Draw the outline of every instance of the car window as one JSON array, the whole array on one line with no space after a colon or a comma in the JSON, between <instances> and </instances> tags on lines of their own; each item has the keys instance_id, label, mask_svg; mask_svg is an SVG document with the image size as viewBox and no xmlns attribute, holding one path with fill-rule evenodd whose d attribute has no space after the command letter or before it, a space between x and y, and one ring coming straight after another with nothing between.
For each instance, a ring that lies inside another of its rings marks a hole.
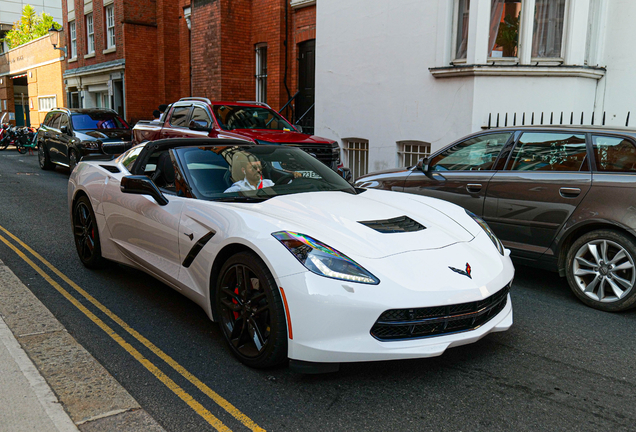
<instances>
[{"instance_id":1,"label":"car window","mask_svg":"<svg viewBox=\"0 0 636 432\"><path fill-rule=\"evenodd\" d=\"M133 166L139 155L144 148L144 146L138 146L133 148L123 155L121 162L126 168L130 172L132 172Z\"/></svg>"},{"instance_id":2,"label":"car window","mask_svg":"<svg viewBox=\"0 0 636 432\"><path fill-rule=\"evenodd\" d=\"M632 141L628 139L619 137L599 136L593 136L592 140L597 169L600 171L619 172L626 172L636 170L636 147Z\"/></svg>"},{"instance_id":3,"label":"car window","mask_svg":"<svg viewBox=\"0 0 636 432\"><path fill-rule=\"evenodd\" d=\"M577 171L588 169L585 135L581 134L543 132L530 132L522 135L514 148L509 169L515 171Z\"/></svg>"},{"instance_id":4,"label":"car window","mask_svg":"<svg viewBox=\"0 0 636 432\"><path fill-rule=\"evenodd\" d=\"M178 127L187 127L186 123L187 119L191 106L182 106L174 108L170 120L170 125Z\"/></svg>"},{"instance_id":5,"label":"car window","mask_svg":"<svg viewBox=\"0 0 636 432\"><path fill-rule=\"evenodd\" d=\"M195 121L200 126L208 128L211 127L211 121L210 117L207 112L207 111L202 108L198 107L194 107L192 114L191 121Z\"/></svg>"},{"instance_id":6,"label":"car window","mask_svg":"<svg viewBox=\"0 0 636 432\"><path fill-rule=\"evenodd\" d=\"M69 126L69 119L67 115L65 114L61 114L60 117L60 121L59 126L60 130L62 126Z\"/></svg>"},{"instance_id":7,"label":"car window","mask_svg":"<svg viewBox=\"0 0 636 432\"><path fill-rule=\"evenodd\" d=\"M52 128L59 129L59 122L61 115L61 113L57 112L55 113L54 113L50 120L48 126Z\"/></svg>"},{"instance_id":8,"label":"car window","mask_svg":"<svg viewBox=\"0 0 636 432\"><path fill-rule=\"evenodd\" d=\"M72 114L71 119L74 130L88 130L111 129L129 129L128 124L118 115L115 112L105 112L75 113Z\"/></svg>"},{"instance_id":9,"label":"car window","mask_svg":"<svg viewBox=\"0 0 636 432\"><path fill-rule=\"evenodd\" d=\"M44 125L46 126L50 126L51 121L54 116L55 113L51 112L49 112L46 116L43 122Z\"/></svg>"},{"instance_id":10,"label":"car window","mask_svg":"<svg viewBox=\"0 0 636 432\"><path fill-rule=\"evenodd\" d=\"M430 163L431 170L436 171L443 171L488 170L492 169L499 153L512 134L511 132L482 135L466 140L452 147L433 158Z\"/></svg>"},{"instance_id":11,"label":"car window","mask_svg":"<svg viewBox=\"0 0 636 432\"><path fill-rule=\"evenodd\" d=\"M287 121L274 111L265 107L240 106L226 105L214 105L213 112L218 122L224 130L243 129L259 129L276 130L295 131L294 127L290 125Z\"/></svg>"}]
</instances>

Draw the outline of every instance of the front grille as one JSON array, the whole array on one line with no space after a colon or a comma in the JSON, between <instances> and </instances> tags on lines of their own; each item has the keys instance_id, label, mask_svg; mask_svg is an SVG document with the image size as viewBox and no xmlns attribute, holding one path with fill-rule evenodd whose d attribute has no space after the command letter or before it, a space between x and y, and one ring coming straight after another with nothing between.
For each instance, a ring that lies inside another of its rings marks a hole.
<instances>
[{"instance_id":1,"label":"front grille","mask_svg":"<svg viewBox=\"0 0 636 432\"><path fill-rule=\"evenodd\" d=\"M328 166L331 166L333 162L337 161L339 157L339 152L334 152L330 146L328 145L321 146L303 145L298 144L297 146L304 151L312 155L322 162Z\"/></svg>"},{"instance_id":2,"label":"front grille","mask_svg":"<svg viewBox=\"0 0 636 432\"><path fill-rule=\"evenodd\" d=\"M505 308L512 281L500 291L485 299L478 301L453 305L421 308L388 310L383 312L372 328L371 335L381 341L389 341L422 338L472 330L476 329L489 321Z\"/></svg>"},{"instance_id":3,"label":"front grille","mask_svg":"<svg viewBox=\"0 0 636 432\"><path fill-rule=\"evenodd\" d=\"M115 154L120 154L132 147L131 146L131 142L127 142L123 141L124 142L107 142L102 144L102 153L112 155Z\"/></svg>"},{"instance_id":4,"label":"front grille","mask_svg":"<svg viewBox=\"0 0 636 432\"><path fill-rule=\"evenodd\" d=\"M391 218L393 219L370 221L358 221L358 223L362 224L381 233L393 233L414 232L426 229L427 228L414 220L406 216Z\"/></svg>"}]
</instances>

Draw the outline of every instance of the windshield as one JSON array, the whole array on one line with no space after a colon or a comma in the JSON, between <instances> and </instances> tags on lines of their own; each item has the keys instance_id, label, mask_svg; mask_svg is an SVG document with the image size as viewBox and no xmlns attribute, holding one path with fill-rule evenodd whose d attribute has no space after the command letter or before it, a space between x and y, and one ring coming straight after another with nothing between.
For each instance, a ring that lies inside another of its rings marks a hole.
<instances>
[{"instance_id":1,"label":"windshield","mask_svg":"<svg viewBox=\"0 0 636 432\"><path fill-rule=\"evenodd\" d=\"M274 111L265 107L240 106L222 105L214 105L213 112L219 124L224 130L245 129L257 129L276 130L295 131L295 128L287 121Z\"/></svg>"},{"instance_id":2,"label":"windshield","mask_svg":"<svg viewBox=\"0 0 636 432\"><path fill-rule=\"evenodd\" d=\"M98 112L94 113L76 113L71 116L74 130L92 130L115 129L129 129L128 124L119 116L115 113L111 112Z\"/></svg>"},{"instance_id":3,"label":"windshield","mask_svg":"<svg viewBox=\"0 0 636 432\"><path fill-rule=\"evenodd\" d=\"M318 160L301 150L292 147L259 145L261 146L232 146L188 147L175 149L176 155L185 171L185 177L195 197L206 200L223 201L238 201L251 202L265 200L276 196L319 191L341 191L355 194L355 189L339 175Z\"/></svg>"}]
</instances>

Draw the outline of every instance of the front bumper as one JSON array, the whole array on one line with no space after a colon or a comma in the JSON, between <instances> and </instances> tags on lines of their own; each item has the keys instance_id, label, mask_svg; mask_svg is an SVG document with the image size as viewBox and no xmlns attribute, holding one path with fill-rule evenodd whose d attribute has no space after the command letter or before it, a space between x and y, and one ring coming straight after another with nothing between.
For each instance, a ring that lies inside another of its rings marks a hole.
<instances>
[{"instance_id":1,"label":"front bumper","mask_svg":"<svg viewBox=\"0 0 636 432\"><path fill-rule=\"evenodd\" d=\"M377 267L362 264L382 280L379 285L366 285L330 279L306 272L280 278L276 281L284 289L288 304L293 338L289 340L288 358L308 362L331 363L419 358L439 356L448 348L475 342L491 332L505 331L513 324L513 316L510 296L506 294L505 305L493 314L489 319L472 329L438 335L392 340L380 340L372 334L372 328L385 311L395 309L424 308L479 302L505 290L513 279L514 269L508 257L500 257L500 261L491 267L490 276L474 274L472 279L450 272L441 272L440 276L424 279L410 278L410 282L405 282L406 278L390 278L384 274L373 272ZM444 260L462 250L461 245L431 251L406 253L382 260L387 268L394 268L396 272L424 259L431 263L431 268L437 268L435 261ZM421 266L413 268L413 273L425 273Z\"/></svg>"}]
</instances>

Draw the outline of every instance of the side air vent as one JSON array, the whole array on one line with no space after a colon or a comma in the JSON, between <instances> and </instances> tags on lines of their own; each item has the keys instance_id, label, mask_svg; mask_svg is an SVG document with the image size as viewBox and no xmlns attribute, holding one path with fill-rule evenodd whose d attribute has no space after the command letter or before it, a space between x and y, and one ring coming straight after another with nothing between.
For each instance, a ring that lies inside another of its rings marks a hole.
<instances>
[{"instance_id":1,"label":"side air vent","mask_svg":"<svg viewBox=\"0 0 636 432\"><path fill-rule=\"evenodd\" d=\"M100 167L112 173L120 173L120 171L116 166L106 165L100 165Z\"/></svg>"},{"instance_id":2,"label":"side air vent","mask_svg":"<svg viewBox=\"0 0 636 432\"><path fill-rule=\"evenodd\" d=\"M414 220L406 216L402 216L386 220L366 221L358 221L362 224L381 233L392 233L413 232L426 229L427 228Z\"/></svg>"}]
</instances>

